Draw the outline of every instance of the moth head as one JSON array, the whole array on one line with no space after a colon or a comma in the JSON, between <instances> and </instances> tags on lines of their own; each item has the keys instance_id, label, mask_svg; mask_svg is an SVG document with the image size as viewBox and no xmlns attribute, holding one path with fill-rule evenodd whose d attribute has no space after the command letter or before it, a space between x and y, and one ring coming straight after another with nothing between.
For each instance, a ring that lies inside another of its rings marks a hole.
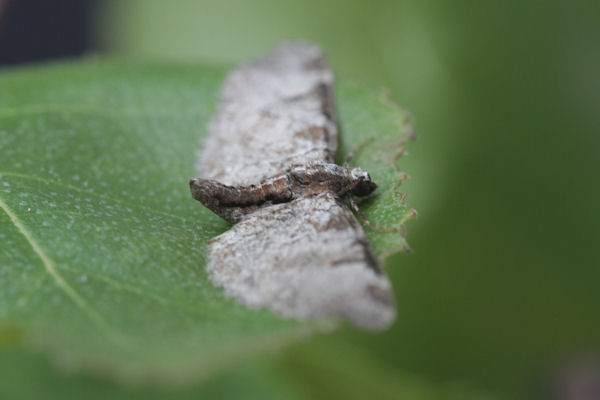
<instances>
[{"instance_id":1,"label":"moth head","mask_svg":"<svg viewBox=\"0 0 600 400\"><path fill-rule=\"evenodd\" d=\"M353 168L351 171L352 178L358 181L358 182L351 192L357 196L366 196L372 193L377 188L377 184L372 181L370 175L365 171L359 168Z\"/></svg>"}]
</instances>

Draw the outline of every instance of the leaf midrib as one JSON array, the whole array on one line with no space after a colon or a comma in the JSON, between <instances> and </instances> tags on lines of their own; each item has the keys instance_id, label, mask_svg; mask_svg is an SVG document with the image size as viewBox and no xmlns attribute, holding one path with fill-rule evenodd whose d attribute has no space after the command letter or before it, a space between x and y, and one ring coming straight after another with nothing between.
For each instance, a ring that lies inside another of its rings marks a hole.
<instances>
[{"instance_id":1,"label":"leaf midrib","mask_svg":"<svg viewBox=\"0 0 600 400\"><path fill-rule=\"evenodd\" d=\"M55 263L46 253L35 239L29 230L25 226L19 218L4 201L0 196L0 207L7 215L22 236L24 237L41 261L47 274L51 276L58 287L67 295L92 323L111 337L112 336L112 330L109 325L100 314L87 303L84 298L80 296L78 292L66 281L58 271Z\"/></svg>"}]
</instances>

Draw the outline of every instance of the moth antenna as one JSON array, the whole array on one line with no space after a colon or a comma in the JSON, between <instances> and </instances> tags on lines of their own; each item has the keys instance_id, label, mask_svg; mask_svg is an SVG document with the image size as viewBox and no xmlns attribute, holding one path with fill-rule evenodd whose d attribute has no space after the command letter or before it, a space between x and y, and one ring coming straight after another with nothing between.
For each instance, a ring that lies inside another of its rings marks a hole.
<instances>
[{"instance_id":1,"label":"moth antenna","mask_svg":"<svg viewBox=\"0 0 600 400\"><path fill-rule=\"evenodd\" d=\"M359 151L375 139L371 137L369 138L368 138L362 142L356 147L351 151L348 153L344 160L343 166L348 168L350 160L355 157L358 152Z\"/></svg>"},{"instance_id":2,"label":"moth antenna","mask_svg":"<svg viewBox=\"0 0 600 400\"><path fill-rule=\"evenodd\" d=\"M370 222L362 212L358 206L354 198L350 192L348 192L348 198L352 208L363 222L372 229L377 231L384 232L391 232L398 231L398 228L390 227L381 227L374 224Z\"/></svg>"}]
</instances>

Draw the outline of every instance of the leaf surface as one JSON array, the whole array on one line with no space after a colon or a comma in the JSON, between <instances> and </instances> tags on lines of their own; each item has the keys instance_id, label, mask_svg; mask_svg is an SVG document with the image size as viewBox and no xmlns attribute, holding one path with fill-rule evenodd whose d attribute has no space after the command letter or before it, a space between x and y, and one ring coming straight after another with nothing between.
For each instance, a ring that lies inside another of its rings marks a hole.
<instances>
[{"instance_id":1,"label":"leaf surface","mask_svg":"<svg viewBox=\"0 0 600 400\"><path fill-rule=\"evenodd\" d=\"M217 102L219 87L227 70L220 67L153 64L119 61L90 60L2 72L0 79L0 289L0 342L16 342L47 353L56 362L68 368L98 371L126 380L157 380L176 383L208 375L257 352L278 347L318 330L331 328L331 321L301 322L284 319L268 311L249 309L224 297L222 290L211 285L204 270L206 241L230 227L190 197L187 182L194 174L194 162L205 128ZM338 103L343 139L340 153L347 153L372 136L374 140L362 148L351 162L368 170L380 185L379 194L363 202L360 207L374 224L399 227L413 213L394 188L401 176L394 164L400 144L410 131L406 115L378 94L345 82L338 85ZM379 257L406 247L403 234L376 232L365 228Z\"/></svg>"}]
</instances>

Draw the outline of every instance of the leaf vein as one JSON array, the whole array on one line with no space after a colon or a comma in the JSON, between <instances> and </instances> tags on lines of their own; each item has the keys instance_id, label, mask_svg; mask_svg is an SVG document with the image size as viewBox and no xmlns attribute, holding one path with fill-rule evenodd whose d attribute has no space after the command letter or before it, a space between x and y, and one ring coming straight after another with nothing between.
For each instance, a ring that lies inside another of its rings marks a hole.
<instances>
[{"instance_id":1,"label":"leaf vein","mask_svg":"<svg viewBox=\"0 0 600 400\"><path fill-rule=\"evenodd\" d=\"M0 207L8 216L14 225L27 241L33 250L40 259L46 271L54 280L56 284L96 326L105 331L110 330L108 323L92 308L88 304L79 294L60 274L57 270L56 265L52 259L45 252L34 238L30 231L25 227L18 217L0 197Z\"/></svg>"}]
</instances>

